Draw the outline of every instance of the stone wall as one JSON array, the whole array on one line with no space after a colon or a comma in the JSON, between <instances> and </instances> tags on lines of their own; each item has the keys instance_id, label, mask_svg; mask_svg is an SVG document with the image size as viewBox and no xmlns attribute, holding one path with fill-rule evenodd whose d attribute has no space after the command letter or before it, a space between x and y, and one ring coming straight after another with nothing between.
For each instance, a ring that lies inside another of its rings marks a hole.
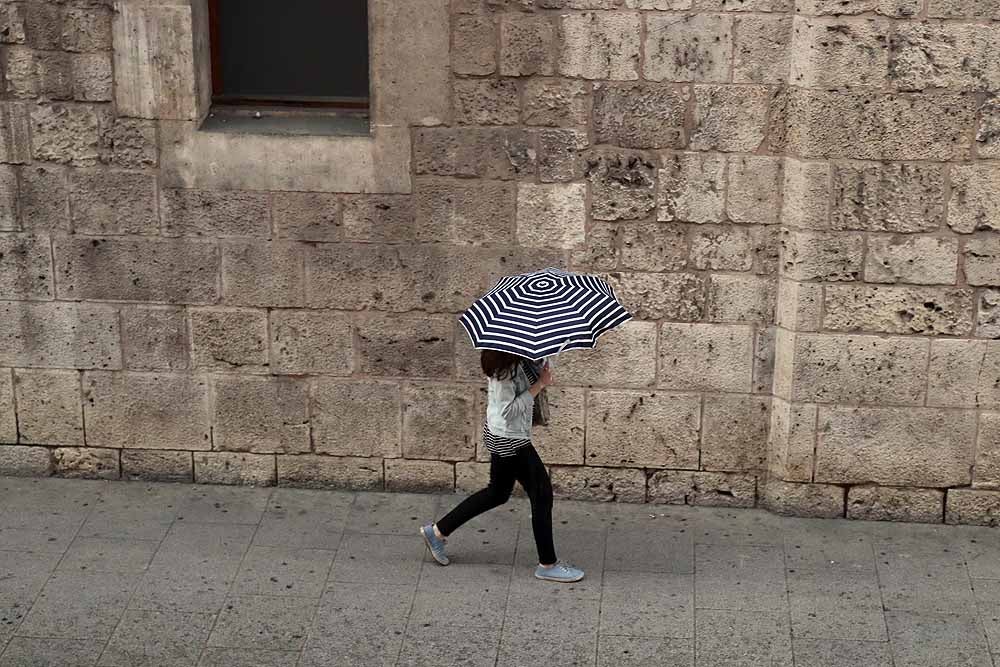
<instances>
[{"instance_id":1,"label":"stone wall","mask_svg":"<svg viewBox=\"0 0 1000 667\"><path fill-rule=\"evenodd\" d=\"M5 84L0 114L0 473L406 490L474 489L486 481L489 461L479 441L484 406L477 359L455 317L499 275L552 265L606 275L636 318L588 353L568 353L557 361L552 424L535 437L559 497L750 507L804 515L966 523L1000 522L1000 106L1000 9L990 0L456 0L372 0L372 136L310 137L209 133L197 128L209 110L205 0L26 0L0 4Z\"/></svg>"}]
</instances>

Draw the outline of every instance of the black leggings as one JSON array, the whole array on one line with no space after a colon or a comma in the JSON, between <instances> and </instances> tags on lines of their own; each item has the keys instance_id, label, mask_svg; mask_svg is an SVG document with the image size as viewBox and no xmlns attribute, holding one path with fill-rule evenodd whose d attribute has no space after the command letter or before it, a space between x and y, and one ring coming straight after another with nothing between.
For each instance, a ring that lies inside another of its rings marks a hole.
<instances>
[{"instance_id":1,"label":"black leggings","mask_svg":"<svg viewBox=\"0 0 1000 667\"><path fill-rule=\"evenodd\" d=\"M534 447L529 445L518 449L515 455L502 457L492 454L489 485L466 499L456 507L436 524L441 534L446 536L471 519L507 502L513 489L515 481L521 484L530 499L533 531L540 564L553 565L557 560L553 543L552 520L552 487L546 469Z\"/></svg>"}]
</instances>

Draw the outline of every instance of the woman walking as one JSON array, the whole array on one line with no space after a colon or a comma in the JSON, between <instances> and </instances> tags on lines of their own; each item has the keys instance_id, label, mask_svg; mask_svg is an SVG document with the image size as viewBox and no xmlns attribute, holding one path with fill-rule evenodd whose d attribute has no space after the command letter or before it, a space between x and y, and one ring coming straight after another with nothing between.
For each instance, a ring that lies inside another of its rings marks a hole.
<instances>
[{"instance_id":1,"label":"woman walking","mask_svg":"<svg viewBox=\"0 0 1000 667\"><path fill-rule=\"evenodd\" d=\"M481 352L481 367L488 379L488 403L483 435L485 444L491 455L490 480L486 488L470 496L439 521L421 528L421 534L433 558L441 565L449 565L444 539L469 520L507 502L516 481L522 485L530 500L533 532L539 559L535 574L538 579L567 583L581 580L585 576L583 571L557 561L553 542L552 521L552 486L545 467L531 442L531 434L534 400L538 393L552 382L551 372L547 364L539 368L528 359L505 352L486 349Z\"/></svg>"}]
</instances>

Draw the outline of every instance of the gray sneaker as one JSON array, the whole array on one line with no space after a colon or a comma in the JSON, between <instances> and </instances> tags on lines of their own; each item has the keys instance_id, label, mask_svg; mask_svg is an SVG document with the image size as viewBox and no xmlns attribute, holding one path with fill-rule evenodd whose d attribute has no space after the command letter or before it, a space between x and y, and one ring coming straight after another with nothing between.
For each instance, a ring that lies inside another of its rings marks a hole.
<instances>
[{"instance_id":1,"label":"gray sneaker","mask_svg":"<svg viewBox=\"0 0 1000 667\"><path fill-rule=\"evenodd\" d=\"M562 583L570 583L579 581L584 578L584 571L564 563L557 563L556 565L548 568L543 567L540 565L536 568L535 577L542 580L551 581Z\"/></svg>"},{"instance_id":2,"label":"gray sneaker","mask_svg":"<svg viewBox=\"0 0 1000 667\"><path fill-rule=\"evenodd\" d=\"M420 529L421 534L428 549L432 557L441 565L448 565L450 561L445 552L445 541L436 535L432 524L428 524Z\"/></svg>"}]
</instances>

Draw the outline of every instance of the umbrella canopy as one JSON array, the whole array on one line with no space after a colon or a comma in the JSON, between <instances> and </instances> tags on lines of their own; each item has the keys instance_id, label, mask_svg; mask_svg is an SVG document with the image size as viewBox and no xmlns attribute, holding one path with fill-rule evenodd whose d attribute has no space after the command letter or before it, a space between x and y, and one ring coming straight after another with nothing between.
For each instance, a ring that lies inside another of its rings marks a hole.
<instances>
[{"instance_id":1,"label":"umbrella canopy","mask_svg":"<svg viewBox=\"0 0 1000 667\"><path fill-rule=\"evenodd\" d=\"M592 349L599 336L625 322L632 317L618 301L611 286L598 276L571 273L553 267L539 271L505 277L499 280L492 289L479 299L459 319L476 349L493 349L512 353L537 361L566 349Z\"/></svg>"}]
</instances>

